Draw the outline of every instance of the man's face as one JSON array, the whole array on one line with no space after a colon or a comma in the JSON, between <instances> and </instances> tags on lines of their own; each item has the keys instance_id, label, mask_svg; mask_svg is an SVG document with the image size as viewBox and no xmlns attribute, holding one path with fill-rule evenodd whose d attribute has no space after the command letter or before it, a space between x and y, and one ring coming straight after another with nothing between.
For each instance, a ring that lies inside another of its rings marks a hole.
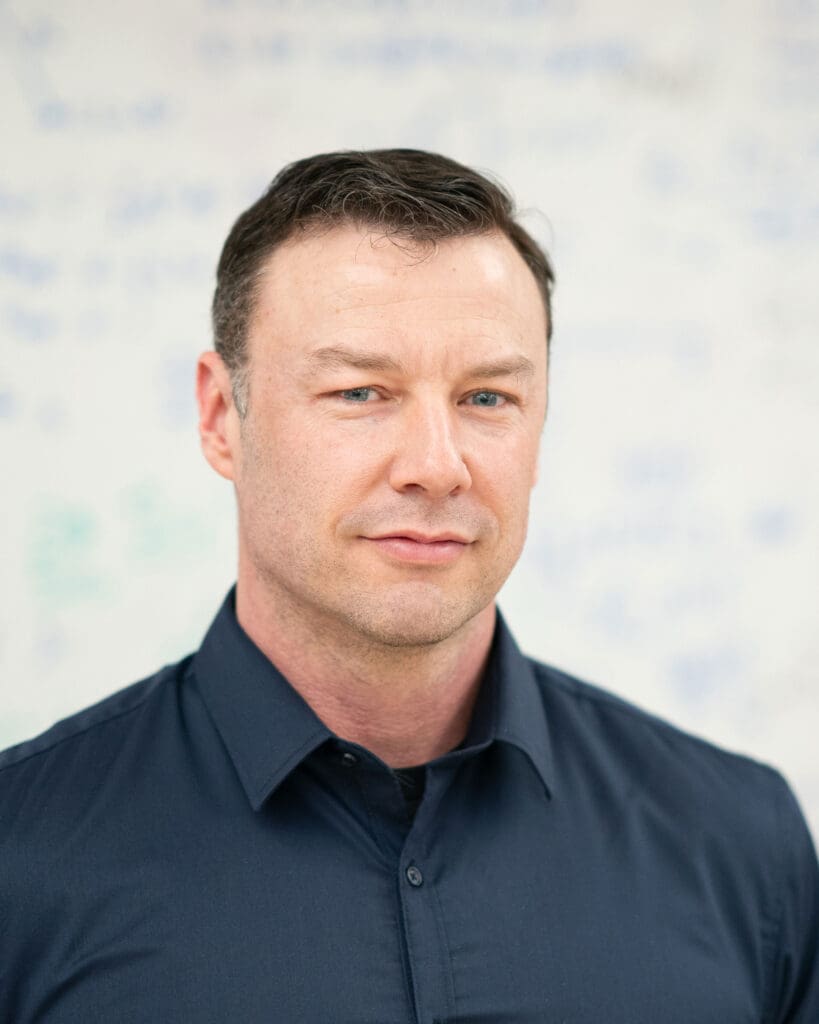
<instances>
[{"instance_id":1,"label":"man's face","mask_svg":"<svg viewBox=\"0 0 819 1024\"><path fill-rule=\"evenodd\" d=\"M340 629L364 641L395 646L426 645L450 637L490 604L519 557L524 542L547 396L545 308L533 276L507 238L495 234L442 241L435 248L387 239L349 226L292 241L274 252L264 273L248 340L250 364L249 408L234 443L232 470L239 506L240 570L283 614L330 636Z\"/></svg>"}]
</instances>

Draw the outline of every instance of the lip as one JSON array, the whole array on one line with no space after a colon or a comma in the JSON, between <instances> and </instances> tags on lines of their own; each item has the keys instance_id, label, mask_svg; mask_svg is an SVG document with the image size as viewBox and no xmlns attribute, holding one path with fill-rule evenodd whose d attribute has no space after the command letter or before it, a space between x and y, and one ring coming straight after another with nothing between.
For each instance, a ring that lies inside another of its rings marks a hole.
<instances>
[{"instance_id":1,"label":"lip","mask_svg":"<svg viewBox=\"0 0 819 1024\"><path fill-rule=\"evenodd\" d=\"M426 535L414 530L398 529L389 533L366 539L378 540L391 539L406 539L411 540L417 543L425 544L447 542L454 542L462 544L467 544L471 542L468 539L454 533L449 532L432 535Z\"/></svg>"},{"instance_id":2,"label":"lip","mask_svg":"<svg viewBox=\"0 0 819 1024\"><path fill-rule=\"evenodd\" d=\"M468 547L471 542L452 534L445 533L431 536L427 536L411 531L403 531L377 537L363 537L367 542L373 545L388 558L392 560L420 565L447 565L458 559Z\"/></svg>"}]
</instances>

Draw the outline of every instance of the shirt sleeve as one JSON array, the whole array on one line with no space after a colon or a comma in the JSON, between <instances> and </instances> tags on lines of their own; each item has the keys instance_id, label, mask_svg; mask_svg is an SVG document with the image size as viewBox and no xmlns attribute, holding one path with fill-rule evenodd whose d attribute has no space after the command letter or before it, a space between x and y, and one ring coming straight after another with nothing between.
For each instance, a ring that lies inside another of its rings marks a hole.
<instances>
[{"instance_id":1,"label":"shirt sleeve","mask_svg":"<svg viewBox=\"0 0 819 1024\"><path fill-rule=\"evenodd\" d=\"M794 795L783 778L778 776L781 787L779 798L780 841L783 863L780 916L772 982L772 1010L765 1019L773 1024L817 1024L819 1020L819 863L806 822Z\"/></svg>"}]
</instances>

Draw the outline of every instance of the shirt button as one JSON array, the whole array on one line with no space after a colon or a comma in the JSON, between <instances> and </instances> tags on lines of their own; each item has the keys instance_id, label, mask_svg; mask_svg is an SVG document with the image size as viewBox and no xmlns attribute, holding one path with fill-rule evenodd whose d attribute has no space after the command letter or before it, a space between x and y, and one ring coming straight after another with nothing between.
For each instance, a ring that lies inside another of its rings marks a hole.
<instances>
[{"instance_id":1,"label":"shirt button","mask_svg":"<svg viewBox=\"0 0 819 1024\"><path fill-rule=\"evenodd\" d=\"M406 876L409 883L414 887L420 887L423 883L423 876L419 868L414 865L410 865L406 870Z\"/></svg>"},{"instance_id":2,"label":"shirt button","mask_svg":"<svg viewBox=\"0 0 819 1024\"><path fill-rule=\"evenodd\" d=\"M354 754L348 751L342 754L341 763L346 767L350 768L358 764L358 757Z\"/></svg>"}]
</instances>

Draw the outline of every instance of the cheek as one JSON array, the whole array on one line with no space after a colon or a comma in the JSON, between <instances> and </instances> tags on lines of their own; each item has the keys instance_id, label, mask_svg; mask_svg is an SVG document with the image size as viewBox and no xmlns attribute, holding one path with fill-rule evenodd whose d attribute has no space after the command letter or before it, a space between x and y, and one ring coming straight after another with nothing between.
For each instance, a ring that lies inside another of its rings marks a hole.
<instances>
[{"instance_id":1,"label":"cheek","mask_svg":"<svg viewBox=\"0 0 819 1024\"><path fill-rule=\"evenodd\" d=\"M237 488L245 497L248 503L256 506L262 514L288 515L304 523L332 515L333 509L340 509L354 500L367 482L371 481L376 460L373 445L357 439L353 440L317 426L288 418L263 434L257 429L253 436L248 436L243 447L242 478ZM291 523L290 530L298 533L299 523Z\"/></svg>"},{"instance_id":2,"label":"cheek","mask_svg":"<svg viewBox=\"0 0 819 1024\"><path fill-rule=\"evenodd\" d=\"M523 435L517 444L504 443L496 446L485 445L478 450L472 463L473 484L500 514L502 518L519 516L522 509L528 509L537 461L537 448Z\"/></svg>"}]
</instances>

